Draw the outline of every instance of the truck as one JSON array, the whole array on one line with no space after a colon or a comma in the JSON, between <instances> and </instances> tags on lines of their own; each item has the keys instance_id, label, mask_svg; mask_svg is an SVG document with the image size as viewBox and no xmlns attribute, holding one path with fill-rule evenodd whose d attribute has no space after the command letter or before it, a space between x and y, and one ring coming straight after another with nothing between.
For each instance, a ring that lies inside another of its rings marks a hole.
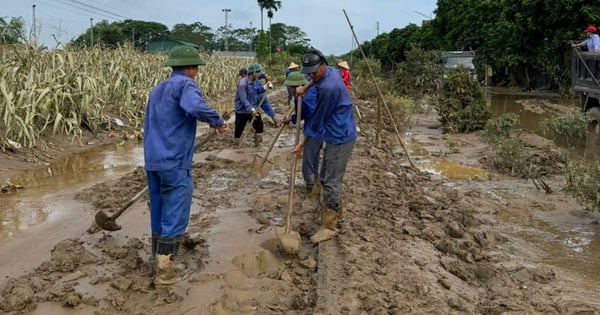
<instances>
[{"instance_id":1,"label":"truck","mask_svg":"<svg viewBox=\"0 0 600 315\"><path fill-rule=\"evenodd\" d=\"M581 51L577 48L573 48L572 51L571 77L572 89L579 94L581 105L581 111L585 113L588 119L588 128L587 139L588 146L595 147L600 146L600 58L600 54L596 53Z\"/></svg>"},{"instance_id":2,"label":"truck","mask_svg":"<svg viewBox=\"0 0 600 315\"><path fill-rule=\"evenodd\" d=\"M475 53L471 51L443 51L442 54L442 61L444 66L444 70L460 67L464 68L468 71L472 78L476 80L475 72L475 68L474 61Z\"/></svg>"}]
</instances>

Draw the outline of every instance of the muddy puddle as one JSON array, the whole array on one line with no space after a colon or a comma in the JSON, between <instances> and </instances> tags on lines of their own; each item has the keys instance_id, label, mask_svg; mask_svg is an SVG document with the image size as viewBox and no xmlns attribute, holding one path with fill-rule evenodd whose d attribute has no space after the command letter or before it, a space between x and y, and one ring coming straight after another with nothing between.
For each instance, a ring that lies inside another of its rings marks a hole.
<instances>
[{"instance_id":1,"label":"muddy puddle","mask_svg":"<svg viewBox=\"0 0 600 315\"><path fill-rule=\"evenodd\" d=\"M48 221L57 220L71 214L69 207L65 203L71 203L69 195L76 192L82 188L107 179L121 176L134 168L143 164L143 155L141 146L133 144L118 146L112 144L75 154L63 159L50 163L44 168L23 172L9 179L11 183L24 187L15 192L0 194L0 202L2 206L0 210L0 245L28 228Z\"/></svg>"}]
</instances>

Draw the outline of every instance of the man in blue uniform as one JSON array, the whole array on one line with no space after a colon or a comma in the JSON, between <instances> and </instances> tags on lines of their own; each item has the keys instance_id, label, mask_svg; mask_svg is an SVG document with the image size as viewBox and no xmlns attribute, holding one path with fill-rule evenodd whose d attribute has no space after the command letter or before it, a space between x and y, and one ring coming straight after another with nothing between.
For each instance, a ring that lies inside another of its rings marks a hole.
<instances>
[{"instance_id":1,"label":"man in blue uniform","mask_svg":"<svg viewBox=\"0 0 600 315\"><path fill-rule=\"evenodd\" d=\"M255 107L260 107L263 113L268 116L271 120L271 124L275 127L277 127L277 122L275 118L275 112L271 106L268 99L266 95L266 89L272 89L273 87L272 83L269 81L269 77L264 73L260 72L258 76L254 83L257 94L256 96ZM264 87L261 82L264 78L265 83Z\"/></svg>"},{"instance_id":2,"label":"man in blue uniform","mask_svg":"<svg viewBox=\"0 0 600 315\"><path fill-rule=\"evenodd\" d=\"M323 130L314 134L310 128L312 121L316 105L316 89L309 89L302 98L301 111L301 118L298 118L296 112L289 118L284 119L283 123L287 125L291 122L295 124L300 123L300 119L304 122L303 131L304 137L308 139L304 144L302 152L302 170L303 176L306 186L307 193L311 193L314 190L317 195L320 187L319 170L319 165L320 153L323 146ZM286 79L284 83L294 94L298 86L302 86L308 83L303 74L299 72L292 72ZM298 101L296 96L293 97L295 107L297 112Z\"/></svg>"},{"instance_id":3,"label":"man in blue uniform","mask_svg":"<svg viewBox=\"0 0 600 315\"><path fill-rule=\"evenodd\" d=\"M310 239L315 243L329 239L336 234L337 221L341 217L342 211L340 204L340 193L344 174L357 137L356 128L353 116L353 111L351 99L337 70L327 65L327 60L319 50L313 49L303 54L301 73L310 75L312 81L306 85L298 87L296 91L298 96L304 96L307 90L312 88L316 89L317 96L315 112L309 130L315 134L322 129L324 133L325 147L321 172L322 174L323 200L325 207L321 213L321 229ZM299 154L310 137L305 137L301 143L293 149L293 153Z\"/></svg>"},{"instance_id":4,"label":"man in blue uniform","mask_svg":"<svg viewBox=\"0 0 600 315\"><path fill-rule=\"evenodd\" d=\"M262 141L262 134L264 130L264 125L260 114L256 108L256 89L254 85L254 81L257 80L262 68L257 64L252 64L247 69L247 76L241 78L238 84L234 101L235 121L234 144L238 146L246 124L252 121L252 127L254 130L254 145L259 146ZM254 115L254 120L252 119Z\"/></svg>"},{"instance_id":5,"label":"man in blue uniform","mask_svg":"<svg viewBox=\"0 0 600 315\"><path fill-rule=\"evenodd\" d=\"M144 121L144 157L150 203L150 215L152 238L152 252L157 262L155 284L171 284L177 281L177 277L173 257L176 253L182 236L188 226L193 187L191 172L197 121L207 122L219 136L227 130L227 126L222 117L213 109L206 104L194 79L198 72L198 65L204 65L196 50L190 47L178 46L171 50L166 66L171 66L173 71L169 77L152 89L149 96Z\"/></svg>"}]
</instances>

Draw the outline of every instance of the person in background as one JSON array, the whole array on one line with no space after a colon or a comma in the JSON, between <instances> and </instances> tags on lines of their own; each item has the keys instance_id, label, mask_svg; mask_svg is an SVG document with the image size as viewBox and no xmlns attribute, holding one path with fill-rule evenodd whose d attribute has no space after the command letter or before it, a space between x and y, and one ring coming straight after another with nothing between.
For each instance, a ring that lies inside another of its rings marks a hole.
<instances>
[{"instance_id":1,"label":"person in background","mask_svg":"<svg viewBox=\"0 0 600 315\"><path fill-rule=\"evenodd\" d=\"M268 75L264 73L260 72L257 78L254 82L254 86L256 90L257 95L256 96L255 107L260 107L262 111L269 117L270 117L271 123L274 127L277 127L277 123L275 117L275 112L271 106L268 99L265 94L267 89L272 89L273 86L269 79ZM260 81L264 79L266 83L263 85ZM259 69L262 71L262 68Z\"/></svg>"},{"instance_id":2,"label":"person in background","mask_svg":"<svg viewBox=\"0 0 600 315\"><path fill-rule=\"evenodd\" d=\"M290 73L294 72L299 70L299 65L298 65L293 62L292 61L285 72L285 79L287 79ZM290 87L286 87L287 89L287 105L290 106L292 98L293 98L292 88Z\"/></svg>"},{"instance_id":3,"label":"person in background","mask_svg":"<svg viewBox=\"0 0 600 315\"><path fill-rule=\"evenodd\" d=\"M322 129L325 145L321 172L322 184L322 195L325 208L321 213L321 227L317 233L311 237L311 242L316 243L327 240L335 236L337 232L337 223L342 214L341 199L341 190L344 174L357 137L356 127L353 116L353 109L351 99L338 72L333 68L328 66L326 58L319 50L311 49L303 55L301 73L309 75L312 80L307 85L296 87L297 96L304 96L309 89L316 89L316 106L309 129L311 133L316 134ZM292 153L300 154L305 144L309 141L311 137L304 137L303 141L293 148Z\"/></svg>"},{"instance_id":4,"label":"person in background","mask_svg":"<svg viewBox=\"0 0 600 315\"><path fill-rule=\"evenodd\" d=\"M243 76L243 72L241 69L239 73L242 77L239 82L236 90L234 102L235 121L234 140L234 145L239 145L240 143L243 132L247 123L252 121L252 127L254 130L254 145L259 146L262 141L262 134L264 130L264 125L261 117L255 106L256 96L256 89L254 86L254 82L259 76L261 69L260 65L256 64L251 64L246 71L247 76ZM255 120L251 120L254 116Z\"/></svg>"},{"instance_id":5,"label":"person in background","mask_svg":"<svg viewBox=\"0 0 600 315\"><path fill-rule=\"evenodd\" d=\"M576 44L572 44L573 48L585 46L586 47L588 52L592 52L596 53L600 52L600 36L596 33L597 29L593 26L589 26L588 28L584 30L584 32L588 38L585 40L581 42Z\"/></svg>"},{"instance_id":6,"label":"person in background","mask_svg":"<svg viewBox=\"0 0 600 315\"><path fill-rule=\"evenodd\" d=\"M298 125L301 119L304 123L303 132L305 138L308 138L303 147L302 154L302 170L303 176L306 186L307 193L313 193L318 194L320 191L319 165L320 153L323 146L323 131L321 130L315 133L308 127L311 125L316 105L316 89L310 89L305 93L301 103L301 118L299 119L295 113L289 118L284 119L283 124L287 125L291 122ZM292 72L287 78L285 82L286 87L291 88L294 94L298 86L302 86L307 84L306 78L300 72ZM294 103L296 110L298 105L298 99L294 96Z\"/></svg>"},{"instance_id":7,"label":"person in background","mask_svg":"<svg viewBox=\"0 0 600 315\"><path fill-rule=\"evenodd\" d=\"M174 259L183 234L188 226L192 195L194 187L191 172L197 121L207 122L219 136L227 131L227 125L222 117L213 109L206 104L194 79L198 73L198 66L204 64L196 50L190 47L178 46L171 50L165 66L173 67L171 75L152 89L149 95L144 120L144 135L143 140L144 160L150 204L150 220L152 243L152 254L156 261L156 273L154 281L157 285L174 284L177 279Z\"/></svg>"},{"instance_id":8,"label":"person in background","mask_svg":"<svg viewBox=\"0 0 600 315\"><path fill-rule=\"evenodd\" d=\"M339 63L338 62L338 66L339 72L345 87L348 92L350 89L351 73L350 75L349 67L348 63L345 61L343 61Z\"/></svg>"}]
</instances>

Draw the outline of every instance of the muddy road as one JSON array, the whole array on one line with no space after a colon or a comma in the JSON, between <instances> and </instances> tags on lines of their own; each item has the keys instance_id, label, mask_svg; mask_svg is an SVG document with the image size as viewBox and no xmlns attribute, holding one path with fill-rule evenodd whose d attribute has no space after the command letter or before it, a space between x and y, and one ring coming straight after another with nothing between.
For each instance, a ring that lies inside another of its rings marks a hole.
<instances>
[{"instance_id":1,"label":"muddy road","mask_svg":"<svg viewBox=\"0 0 600 315\"><path fill-rule=\"evenodd\" d=\"M290 153L294 129L286 128L272 153L273 167L267 177L259 179L251 175L253 155L263 153L277 130L269 127L262 148L233 148L230 137L217 138L195 157L194 169L195 187L188 237L195 247L181 251L182 281L169 288L154 288L151 283L149 217L145 198L137 202L117 220L124 228L118 232L88 231L96 211L113 212L145 186L145 175L140 168L83 186L62 191L54 196L71 214L24 231L0 245L0 311L6 314L504 314L600 314L600 238L597 234L599 215L584 211L581 205L560 191L563 180L560 159L544 158L548 171L546 181L553 189L553 194L538 190L532 182L495 173L485 165L486 149L475 134L442 136L434 111L413 116L414 125L403 136L419 169L411 169L393 133L385 131L377 145L375 131L375 109L359 101L363 120L358 123L361 131L346 173L342 195L345 215L337 238L314 246L308 239L318 229L318 199L306 193L298 173L291 228L303 237L298 255L284 255L279 247L274 227L283 225L288 196ZM559 150L551 142L524 130L517 136L527 144L531 155L553 156ZM288 110L284 105L277 107L278 114ZM283 98L272 103L284 104Z\"/></svg>"}]
</instances>

